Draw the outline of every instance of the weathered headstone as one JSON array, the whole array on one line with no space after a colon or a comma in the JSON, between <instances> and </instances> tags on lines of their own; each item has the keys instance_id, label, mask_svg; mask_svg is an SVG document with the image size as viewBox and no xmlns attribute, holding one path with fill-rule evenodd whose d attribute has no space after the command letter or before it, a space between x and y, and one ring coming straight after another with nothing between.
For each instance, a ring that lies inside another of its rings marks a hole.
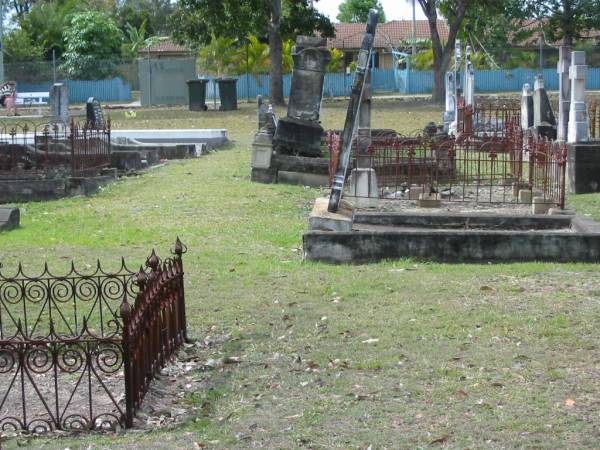
<instances>
[{"instance_id":1,"label":"weathered headstone","mask_svg":"<svg viewBox=\"0 0 600 450\"><path fill-rule=\"evenodd\" d=\"M465 58L465 66L464 85L464 89L465 105L475 107L475 75L473 66L471 58L472 52L471 48L469 45L466 47Z\"/></svg>"},{"instance_id":2,"label":"weathered headstone","mask_svg":"<svg viewBox=\"0 0 600 450\"><path fill-rule=\"evenodd\" d=\"M266 124L267 122L267 118L268 106L266 102L265 103L261 95L258 95L257 98L258 123L258 128L259 130L263 128Z\"/></svg>"},{"instance_id":3,"label":"weathered headstone","mask_svg":"<svg viewBox=\"0 0 600 450\"><path fill-rule=\"evenodd\" d=\"M448 132L452 135L456 135L457 131L459 115L459 108L460 98L462 94L461 83L461 75L462 58L461 45L460 40L456 40L455 47L455 65L453 74L454 76L454 115L453 120L450 124Z\"/></svg>"},{"instance_id":4,"label":"weathered headstone","mask_svg":"<svg viewBox=\"0 0 600 450\"><path fill-rule=\"evenodd\" d=\"M445 80L445 111L443 117L444 131L448 132L450 125L455 119L456 102L455 93L455 78L454 73L450 71L446 73Z\"/></svg>"},{"instance_id":5,"label":"weathered headstone","mask_svg":"<svg viewBox=\"0 0 600 450\"><path fill-rule=\"evenodd\" d=\"M274 143L275 148L278 153L304 156L321 156L321 142L323 131L319 121L324 79L325 69L331 57L330 53L326 46L326 38L298 36L292 54L294 65L287 117L281 118L278 122Z\"/></svg>"},{"instance_id":6,"label":"weathered headstone","mask_svg":"<svg viewBox=\"0 0 600 450\"><path fill-rule=\"evenodd\" d=\"M557 71L559 75L559 96L558 100L559 104L559 109L557 131L557 139L564 142L567 138L568 132L569 113L570 105L570 90L569 70L571 63L571 51L569 46L561 46L559 49L559 60L557 66Z\"/></svg>"},{"instance_id":7,"label":"weathered headstone","mask_svg":"<svg viewBox=\"0 0 600 450\"><path fill-rule=\"evenodd\" d=\"M567 139L569 143L584 142L589 141L589 125L586 101L585 96L585 85L587 74L587 66L585 63L585 52L581 51L573 51L571 54L571 64L569 72L569 77L571 81L571 99L569 113L568 134Z\"/></svg>"},{"instance_id":8,"label":"weathered headstone","mask_svg":"<svg viewBox=\"0 0 600 450\"><path fill-rule=\"evenodd\" d=\"M533 98L534 120L534 130L537 134L554 140L556 136L556 121L551 104L544 86L544 81L542 75L538 74L535 81Z\"/></svg>"},{"instance_id":9,"label":"weathered headstone","mask_svg":"<svg viewBox=\"0 0 600 450\"><path fill-rule=\"evenodd\" d=\"M529 130L534 124L533 94L530 86L527 82L526 84L524 84L522 89L521 106L521 128L524 130Z\"/></svg>"},{"instance_id":10,"label":"weathered headstone","mask_svg":"<svg viewBox=\"0 0 600 450\"><path fill-rule=\"evenodd\" d=\"M50 99L52 114L54 117L59 119L66 123L68 122L69 118L69 90L67 85L62 83L54 83L51 88L50 93Z\"/></svg>"},{"instance_id":11,"label":"weathered headstone","mask_svg":"<svg viewBox=\"0 0 600 450\"><path fill-rule=\"evenodd\" d=\"M17 208L4 207L0 207L0 230L8 230L13 229L18 227L20 223L20 210Z\"/></svg>"},{"instance_id":12,"label":"weathered headstone","mask_svg":"<svg viewBox=\"0 0 600 450\"><path fill-rule=\"evenodd\" d=\"M106 126L104 116L100 102L94 97L89 97L86 103L86 119L87 125L96 128L103 128Z\"/></svg>"}]
</instances>

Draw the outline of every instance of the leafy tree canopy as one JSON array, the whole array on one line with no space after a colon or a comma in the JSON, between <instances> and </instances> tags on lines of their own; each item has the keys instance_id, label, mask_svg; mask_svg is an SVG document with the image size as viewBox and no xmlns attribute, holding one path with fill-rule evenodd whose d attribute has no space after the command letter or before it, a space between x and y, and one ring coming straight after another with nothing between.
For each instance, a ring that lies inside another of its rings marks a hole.
<instances>
[{"instance_id":1,"label":"leafy tree canopy","mask_svg":"<svg viewBox=\"0 0 600 450\"><path fill-rule=\"evenodd\" d=\"M370 9L377 9L379 12L378 19L379 23L385 23L386 19L384 10L379 0L346 0L339 5L339 12L336 19L340 22L349 23L365 23L367 22Z\"/></svg>"},{"instance_id":2,"label":"leafy tree canopy","mask_svg":"<svg viewBox=\"0 0 600 450\"><path fill-rule=\"evenodd\" d=\"M180 0L170 20L173 38L179 43L197 46L210 44L213 35L219 37L235 38L242 41L251 34L263 37L268 35L269 27L270 10L268 2L264 0L225 0L218 2L211 0ZM281 24L281 34L284 39L294 38L298 34L312 34L317 31L326 36L332 36L335 30L329 19L310 6L308 0L284 0Z\"/></svg>"},{"instance_id":3,"label":"leafy tree canopy","mask_svg":"<svg viewBox=\"0 0 600 450\"><path fill-rule=\"evenodd\" d=\"M122 34L115 21L105 13L93 11L73 14L70 18L69 24L64 32L65 48L63 68L70 77L81 79L101 79L113 75L116 65L115 57L119 56L122 42Z\"/></svg>"},{"instance_id":4,"label":"leafy tree canopy","mask_svg":"<svg viewBox=\"0 0 600 450\"><path fill-rule=\"evenodd\" d=\"M128 32L128 24L138 30L145 22L144 29L150 35L154 35L165 36L170 34L168 20L174 9L173 3L169 0L122 0L117 7L117 13L116 15L117 23L123 32Z\"/></svg>"}]
</instances>

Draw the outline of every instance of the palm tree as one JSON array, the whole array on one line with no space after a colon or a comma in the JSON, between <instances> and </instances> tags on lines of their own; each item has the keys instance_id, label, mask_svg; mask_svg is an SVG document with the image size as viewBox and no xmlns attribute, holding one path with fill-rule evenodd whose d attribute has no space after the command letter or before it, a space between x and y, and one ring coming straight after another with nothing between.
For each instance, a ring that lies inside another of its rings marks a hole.
<instances>
[{"instance_id":1,"label":"palm tree","mask_svg":"<svg viewBox=\"0 0 600 450\"><path fill-rule=\"evenodd\" d=\"M250 73L258 80L257 74L268 73L270 65L269 54L269 48L268 44L260 42L258 38L253 35L249 35L247 39L247 43L239 49L236 59L238 60L239 73Z\"/></svg>"},{"instance_id":2,"label":"palm tree","mask_svg":"<svg viewBox=\"0 0 600 450\"><path fill-rule=\"evenodd\" d=\"M199 52L199 64L201 69L218 77L230 73L232 69L232 65L235 61L238 51L236 47L237 40L233 38L215 37L213 34L210 44L202 48Z\"/></svg>"}]
</instances>

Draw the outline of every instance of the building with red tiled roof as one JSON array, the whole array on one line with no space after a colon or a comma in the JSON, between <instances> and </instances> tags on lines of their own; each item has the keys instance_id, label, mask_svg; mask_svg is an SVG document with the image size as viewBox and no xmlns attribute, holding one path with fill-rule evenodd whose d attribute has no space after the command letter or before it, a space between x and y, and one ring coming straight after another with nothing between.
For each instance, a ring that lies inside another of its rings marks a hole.
<instances>
[{"instance_id":1,"label":"building with red tiled roof","mask_svg":"<svg viewBox=\"0 0 600 450\"><path fill-rule=\"evenodd\" d=\"M413 40L412 20L394 20L377 26L374 44L374 66L380 68L389 68L393 66L392 50L404 50L407 41ZM336 37L328 39L328 47L344 51L344 61L346 66L353 60L355 60L361 45L365 29L365 23L335 23ZM415 37L418 43L431 38L428 20L415 20ZM438 20L437 26L438 32L442 41L448 38L449 31L446 21Z\"/></svg>"},{"instance_id":2,"label":"building with red tiled roof","mask_svg":"<svg viewBox=\"0 0 600 450\"><path fill-rule=\"evenodd\" d=\"M169 38L166 39L161 40L149 47L141 48L138 52L141 57L147 57L148 55L152 58L163 58L184 57L188 57L194 53L188 48L175 43Z\"/></svg>"}]
</instances>

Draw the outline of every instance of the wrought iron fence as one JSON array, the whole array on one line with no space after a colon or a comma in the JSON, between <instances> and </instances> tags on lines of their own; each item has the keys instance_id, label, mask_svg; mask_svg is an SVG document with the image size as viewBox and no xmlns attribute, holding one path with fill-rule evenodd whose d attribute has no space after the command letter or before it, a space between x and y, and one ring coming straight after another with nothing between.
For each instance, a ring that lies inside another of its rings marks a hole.
<instances>
[{"instance_id":1,"label":"wrought iron fence","mask_svg":"<svg viewBox=\"0 0 600 450\"><path fill-rule=\"evenodd\" d=\"M412 192L439 194L444 201L453 202L500 203L519 203L518 190L525 189L536 192L548 202L564 208L565 198L566 144L531 136L524 143L524 136L515 117L502 118L503 129L501 133L486 135L468 134L454 138L443 135L390 136L373 140L365 154L359 154L357 142L353 146L348 183L349 195L360 197L377 197L385 199L414 200ZM329 133L327 139L332 167L336 164L341 143L339 133ZM359 168L373 169L360 178L358 172L351 170Z\"/></svg>"},{"instance_id":2,"label":"wrought iron fence","mask_svg":"<svg viewBox=\"0 0 600 450\"><path fill-rule=\"evenodd\" d=\"M13 123L0 123L0 179L52 178L67 175L76 176L84 176L96 174L102 169L110 165L111 146L110 141L110 122L103 128L90 127L87 123L70 122L70 126L61 121L52 121L38 126L32 122L25 121Z\"/></svg>"},{"instance_id":3,"label":"wrought iron fence","mask_svg":"<svg viewBox=\"0 0 600 450\"><path fill-rule=\"evenodd\" d=\"M40 276L27 276L20 265L14 275L0 274L0 430L42 433L54 430L113 430L119 427L130 427L151 380L186 337L186 329L182 258L185 248L177 238L173 257L160 261L153 250L144 267L135 272L126 267L124 260L117 272L105 272L99 263L92 274L79 273L72 265L68 274L60 276L53 275L46 266Z\"/></svg>"},{"instance_id":4,"label":"wrought iron fence","mask_svg":"<svg viewBox=\"0 0 600 450\"><path fill-rule=\"evenodd\" d=\"M73 176L81 176L92 175L96 173L100 170L109 166L111 162L110 119L100 127L97 127L93 124L87 122L81 123L71 122L70 133L71 155L72 172Z\"/></svg>"}]
</instances>

